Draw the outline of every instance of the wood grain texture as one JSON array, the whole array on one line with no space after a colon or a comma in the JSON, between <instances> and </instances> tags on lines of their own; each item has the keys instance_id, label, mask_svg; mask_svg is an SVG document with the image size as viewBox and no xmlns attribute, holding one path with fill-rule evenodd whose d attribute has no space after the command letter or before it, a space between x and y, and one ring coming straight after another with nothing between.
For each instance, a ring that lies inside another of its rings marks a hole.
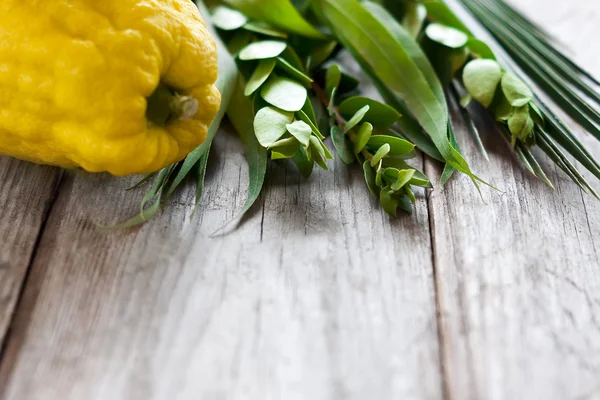
<instances>
[{"instance_id":1,"label":"wood grain texture","mask_svg":"<svg viewBox=\"0 0 600 400\"><path fill-rule=\"evenodd\" d=\"M434 238L436 281L444 364L451 399L593 399L600 398L600 295L599 255L596 248L598 244L600 203L584 195L568 178L548 162L544 166L557 188L553 192L516 163L506 144L495 134L487 134L487 147L492 149L490 163L486 163L469 140L461 140L475 169L504 193L484 190L485 205L466 179L460 178L451 182L443 193L434 193L431 197L432 234ZM584 52L586 46L568 33L594 28L597 33L600 20L580 3L544 2L528 1L529 7L538 17L556 6L562 10L569 29L564 29L560 37L567 43L580 44L576 51ZM489 122L481 121L482 132L494 132ZM593 142L595 154L600 154L600 146ZM427 171L436 176L436 169L430 165ZM587 66L597 71L600 63Z\"/></svg>"},{"instance_id":2,"label":"wood grain texture","mask_svg":"<svg viewBox=\"0 0 600 400\"><path fill-rule=\"evenodd\" d=\"M59 175L58 169L37 166L0 156L0 312L0 347L1 349L14 310L41 230L53 198Z\"/></svg>"},{"instance_id":3,"label":"wood grain texture","mask_svg":"<svg viewBox=\"0 0 600 400\"><path fill-rule=\"evenodd\" d=\"M6 329L28 265L30 272L0 365L0 399L5 400L119 400L408 399L600 399L600 294L599 261L600 204L582 193L548 162L544 166L558 187L554 193L522 169L504 143L494 134L485 135L492 161L485 162L458 123L457 133L474 169L504 192L484 191L484 203L464 176L455 178L446 188L420 195L415 215L390 221L364 188L360 168L348 168L337 162L303 182L290 166L271 166L264 194L239 229L226 237L210 238L212 232L233 217L244 201L247 174L239 141L224 128L216 143L203 208L192 218L193 190L188 188L172 201L167 212L140 229L124 232L103 231L95 223L116 223L135 213L143 193L123 191L134 181L68 171L30 261L56 181L56 170L0 159L0 208L0 262L11 262L8 276L0 267L0 299L8 298L0 312L0 334ZM595 73L600 66L600 53L589 51L591 39L600 31L599 7L594 2L521 1L518 5L556 33L573 49L575 58ZM589 136L583 138L600 156L600 146ZM426 164L432 177L440 176L436 164Z\"/></svg>"},{"instance_id":4,"label":"wood grain texture","mask_svg":"<svg viewBox=\"0 0 600 400\"><path fill-rule=\"evenodd\" d=\"M244 200L238 185L248 179L237 139L223 133L218 139L216 153L221 155L212 169L218 178L209 184L204 208L189 222L192 199L187 191L174 201L169 212L135 232L102 232L91 221L113 222L135 211L140 197L123 191L129 181L72 173L66 179L43 235L0 372L7 400L128 399L365 399L374 394L381 399L439 399L441 392L430 244L426 203L422 198L414 216L392 221L379 210L363 185L360 168L349 169L337 162L329 172L320 172L307 183L286 167L272 168L261 202L240 229L228 236L212 239L206 237L235 213Z\"/></svg>"}]
</instances>

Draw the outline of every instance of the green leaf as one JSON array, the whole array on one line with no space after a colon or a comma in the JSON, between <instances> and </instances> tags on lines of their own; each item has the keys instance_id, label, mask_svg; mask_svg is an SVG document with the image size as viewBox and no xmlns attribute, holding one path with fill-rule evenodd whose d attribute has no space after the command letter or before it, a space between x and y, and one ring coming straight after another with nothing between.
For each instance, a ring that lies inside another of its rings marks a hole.
<instances>
[{"instance_id":1,"label":"green leaf","mask_svg":"<svg viewBox=\"0 0 600 400\"><path fill-rule=\"evenodd\" d=\"M399 204L399 199L395 196L395 192L388 186L381 190L380 195L380 202L385 212L393 217L397 217L397 211Z\"/></svg>"},{"instance_id":2,"label":"green leaf","mask_svg":"<svg viewBox=\"0 0 600 400\"><path fill-rule=\"evenodd\" d=\"M327 150L323 144L320 140L314 136L311 136L310 141L310 149L313 160L324 170L328 170L325 160L327 159Z\"/></svg>"},{"instance_id":3,"label":"green leaf","mask_svg":"<svg viewBox=\"0 0 600 400\"><path fill-rule=\"evenodd\" d=\"M367 70L375 75L379 82L378 87L384 87L386 91L401 100L425 129L443 157L460 171L468 174L475 182L477 179L460 153L451 147L447 137L448 121L448 111L442 87L433 68L418 44L393 18L386 10L375 4L370 2L360 4L351 0L316 0L316 7L320 6L322 13L345 46L349 48L363 67L367 66Z\"/></svg>"},{"instance_id":4,"label":"green leaf","mask_svg":"<svg viewBox=\"0 0 600 400\"><path fill-rule=\"evenodd\" d=\"M501 84L503 92L507 99L510 104L514 107L521 107L525 105L531 101L533 97L533 94L530 88L521 80L514 74L510 72L504 74Z\"/></svg>"},{"instance_id":5,"label":"green leaf","mask_svg":"<svg viewBox=\"0 0 600 400\"><path fill-rule=\"evenodd\" d=\"M259 88L261 87L268 78L272 72L276 64L276 59L267 59L265 60L261 60L246 85L244 93L247 96L249 96L255 92Z\"/></svg>"},{"instance_id":6,"label":"green leaf","mask_svg":"<svg viewBox=\"0 0 600 400\"><path fill-rule=\"evenodd\" d=\"M312 78L311 78L295 67L289 62L285 59L281 57L277 57L277 64L281 70L287 73L292 79L303 83L305 86L310 87L311 83L313 82Z\"/></svg>"},{"instance_id":7,"label":"green leaf","mask_svg":"<svg viewBox=\"0 0 600 400\"><path fill-rule=\"evenodd\" d=\"M371 149L377 149L386 144L390 146L390 155L395 156L401 156L409 153L413 151L415 146L411 143L403 139L397 137L386 135L372 135L368 141L367 146Z\"/></svg>"},{"instance_id":8,"label":"green leaf","mask_svg":"<svg viewBox=\"0 0 600 400\"><path fill-rule=\"evenodd\" d=\"M214 10L212 15L211 22L217 27L223 30L235 30L241 28L248 21L245 15L236 10L223 6L217 6Z\"/></svg>"},{"instance_id":9,"label":"green leaf","mask_svg":"<svg viewBox=\"0 0 600 400\"><path fill-rule=\"evenodd\" d=\"M363 164L363 168L365 179L365 181L370 192L377 198L379 197L380 189L378 186L376 181L377 173L373 167L371 167L370 163L367 159Z\"/></svg>"},{"instance_id":10,"label":"green leaf","mask_svg":"<svg viewBox=\"0 0 600 400\"><path fill-rule=\"evenodd\" d=\"M283 110L294 112L302 109L307 99L307 89L297 82L289 78L272 75L267 82L261 89L261 97L270 104Z\"/></svg>"},{"instance_id":11,"label":"green leaf","mask_svg":"<svg viewBox=\"0 0 600 400\"><path fill-rule=\"evenodd\" d=\"M267 23L260 21L248 21L243 27L245 30L256 33L264 35L283 39L287 39L288 34L279 30L278 30L271 25Z\"/></svg>"},{"instance_id":12,"label":"green leaf","mask_svg":"<svg viewBox=\"0 0 600 400\"><path fill-rule=\"evenodd\" d=\"M285 50L287 46L286 42L271 40L265 40L251 43L241 50L238 56L240 60L253 60L274 58L278 56Z\"/></svg>"},{"instance_id":13,"label":"green leaf","mask_svg":"<svg viewBox=\"0 0 600 400\"><path fill-rule=\"evenodd\" d=\"M288 132L297 139L297 140L305 149L308 148L310 142L310 138L312 134L312 127L303 121L296 121L291 124L286 125Z\"/></svg>"},{"instance_id":14,"label":"green leaf","mask_svg":"<svg viewBox=\"0 0 600 400\"><path fill-rule=\"evenodd\" d=\"M480 40L471 38L467 43L467 47L471 53L473 53L476 57L486 59L496 60L496 57L494 53L486 43Z\"/></svg>"},{"instance_id":15,"label":"green leaf","mask_svg":"<svg viewBox=\"0 0 600 400\"><path fill-rule=\"evenodd\" d=\"M314 48L310 54L309 58L309 62L308 69L312 70L313 69L319 66L329 59L333 53L338 44L336 41L332 41L325 43Z\"/></svg>"},{"instance_id":16,"label":"green leaf","mask_svg":"<svg viewBox=\"0 0 600 400\"><path fill-rule=\"evenodd\" d=\"M202 157L209 152L212 142L218 131L229 104L236 89L239 72L235 62L222 41L216 35L219 74L215 85L221 93L221 103L220 108L209 128L205 141L197 148L187 155L184 161L180 163L180 168L170 182L166 195L167 200L182 183ZM200 11L204 17L208 17L208 10L201 4L198 5ZM208 28L214 35L214 31L210 25Z\"/></svg>"},{"instance_id":17,"label":"green leaf","mask_svg":"<svg viewBox=\"0 0 600 400\"><path fill-rule=\"evenodd\" d=\"M331 129L331 134L332 142L341 161L345 164L349 165L354 163L355 158L351 144L342 131L339 127L333 126Z\"/></svg>"},{"instance_id":18,"label":"green leaf","mask_svg":"<svg viewBox=\"0 0 600 400\"><path fill-rule=\"evenodd\" d=\"M494 99L489 107L489 109L494 115L497 121L506 121L510 116L513 112L513 108L506 98L502 90L497 90Z\"/></svg>"},{"instance_id":19,"label":"green leaf","mask_svg":"<svg viewBox=\"0 0 600 400\"><path fill-rule=\"evenodd\" d=\"M354 153L359 154L365 147L369 141L373 132L373 128L372 124L366 122L362 124L357 133L353 148Z\"/></svg>"},{"instance_id":20,"label":"green leaf","mask_svg":"<svg viewBox=\"0 0 600 400\"><path fill-rule=\"evenodd\" d=\"M361 122L367 113L369 111L370 107L369 105L365 105L354 114L346 124L344 128L344 133L346 133L353 129L356 126Z\"/></svg>"},{"instance_id":21,"label":"green leaf","mask_svg":"<svg viewBox=\"0 0 600 400\"><path fill-rule=\"evenodd\" d=\"M398 121L402 116L394 108L375 100L361 96L354 96L345 100L340 104L339 109L340 114L346 118L350 118L358 112L362 108L367 105L369 106L369 110L362 119L369 122L375 126L380 126L389 127Z\"/></svg>"},{"instance_id":22,"label":"green leaf","mask_svg":"<svg viewBox=\"0 0 600 400\"><path fill-rule=\"evenodd\" d=\"M394 191L398 191L402 188L409 183L415 174L415 170L411 169L407 169L405 170L401 170L398 175L395 182L391 185L391 189Z\"/></svg>"},{"instance_id":23,"label":"green leaf","mask_svg":"<svg viewBox=\"0 0 600 400\"><path fill-rule=\"evenodd\" d=\"M433 41L449 48L456 49L464 47L467 43L469 39L468 35L461 31L451 27L437 23L431 23L426 27L425 33L429 39Z\"/></svg>"},{"instance_id":24,"label":"green leaf","mask_svg":"<svg viewBox=\"0 0 600 400\"><path fill-rule=\"evenodd\" d=\"M485 107L489 107L493 100L498 86L502 78L502 70L496 61L484 59L477 59L470 62L465 66L463 74L463 80L465 87L472 96Z\"/></svg>"},{"instance_id":25,"label":"green leaf","mask_svg":"<svg viewBox=\"0 0 600 400\"><path fill-rule=\"evenodd\" d=\"M427 10L428 17L433 21L452 27L468 34L470 34L469 30L464 24L450 9L443 1L435 0L430 0L425 3Z\"/></svg>"},{"instance_id":26,"label":"green leaf","mask_svg":"<svg viewBox=\"0 0 600 400\"><path fill-rule=\"evenodd\" d=\"M385 156L387 156L391 149L391 146L387 143L385 143L377 150L375 154L371 160L371 166L375 167Z\"/></svg>"},{"instance_id":27,"label":"green leaf","mask_svg":"<svg viewBox=\"0 0 600 400\"><path fill-rule=\"evenodd\" d=\"M271 158L272 160L293 158L300 150L300 144L295 138L291 138L284 143L271 147Z\"/></svg>"},{"instance_id":28,"label":"green leaf","mask_svg":"<svg viewBox=\"0 0 600 400\"><path fill-rule=\"evenodd\" d=\"M248 196L242 208L236 216L229 222L212 234L212 236L223 234L228 230L238 225L242 218L253 205L259 197L262 190L267 169L267 151L257 140L253 126L254 113L252 103L250 99L244 95L244 83L240 80L237 88L232 98L227 114L229 118L239 135L244 145L249 173Z\"/></svg>"},{"instance_id":29,"label":"green leaf","mask_svg":"<svg viewBox=\"0 0 600 400\"><path fill-rule=\"evenodd\" d=\"M341 79L341 71L339 65L334 63L327 68L325 80L325 91L328 96L330 96L334 89L338 87L340 83Z\"/></svg>"},{"instance_id":30,"label":"green leaf","mask_svg":"<svg viewBox=\"0 0 600 400\"><path fill-rule=\"evenodd\" d=\"M318 39L326 38L325 36L304 19L289 0L225 0L226 3L239 10L251 18L269 23L283 30L300 35Z\"/></svg>"},{"instance_id":31,"label":"green leaf","mask_svg":"<svg viewBox=\"0 0 600 400\"><path fill-rule=\"evenodd\" d=\"M532 132L534 127L533 122L529 114L529 108L526 104L525 106L521 107L515 109L512 115L509 117L508 122L509 129L512 135L513 140L512 141L513 147L516 141L516 138L525 138Z\"/></svg>"},{"instance_id":32,"label":"green leaf","mask_svg":"<svg viewBox=\"0 0 600 400\"><path fill-rule=\"evenodd\" d=\"M300 151L292 158L302 176L307 179L311 176L314 166L314 162L308 159L306 151L302 148L300 148Z\"/></svg>"},{"instance_id":33,"label":"green leaf","mask_svg":"<svg viewBox=\"0 0 600 400\"><path fill-rule=\"evenodd\" d=\"M283 136L287 130L287 125L293 121L293 114L288 112L283 111L274 107L269 106L259 110L254 118L254 129L258 142L265 148L269 147Z\"/></svg>"},{"instance_id":34,"label":"green leaf","mask_svg":"<svg viewBox=\"0 0 600 400\"><path fill-rule=\"evenodd\" d=\"M417 38L421 31L424 23L427 16L427 12L426 7L422 4L409 2L405 2L405 13L402 20L402 24L413 38Z\"/></svg>"}]
</instances>

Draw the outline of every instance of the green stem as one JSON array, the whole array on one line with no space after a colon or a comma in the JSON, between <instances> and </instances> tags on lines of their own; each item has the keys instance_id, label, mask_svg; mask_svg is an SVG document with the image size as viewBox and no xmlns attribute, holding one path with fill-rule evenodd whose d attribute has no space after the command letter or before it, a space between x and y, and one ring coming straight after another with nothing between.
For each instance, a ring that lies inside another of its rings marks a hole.
<instances>
[{"instance_id":1,"label":"green stem","mask_svg":"<svg viewBox=\"0 0 600 400\"><path fill-rule=\"evenodd\" d=\"M156 125L162 126L166 126L169 122L177 120L187 120L193 118L198 111L198 102L195 98L178 94L165 85L160 84L157 88L147 100L147 107L146 116L149 121Z\"/></svg>"}]
</instances>

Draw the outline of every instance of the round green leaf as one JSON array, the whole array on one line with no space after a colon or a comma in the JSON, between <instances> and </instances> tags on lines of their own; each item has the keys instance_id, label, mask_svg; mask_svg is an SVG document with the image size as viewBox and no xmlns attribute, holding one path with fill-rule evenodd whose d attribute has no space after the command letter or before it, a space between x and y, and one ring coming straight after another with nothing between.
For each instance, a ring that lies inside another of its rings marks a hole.
<instances>
[{"instance_id":1,"label":"round green leaf","mask_svg":"<svg viewBox=\"0 0 600 400\"><path fill-rule=\"evenodd\" d=\"M312 134L312 128L308 124L303 121L296 121L291 124L288 124L286 127L288 131L291 135L295 137L298 141L305 149L308 148L310 142L310 138Z\"/></svg>"},{"instance_id":2,"label":"round green leaf","mask_svg":"<svg viewBox=\"0 0 600 400\"><path fill-rule=\"evenodd\" d=\"M476 57L486 59L496 60L496 56L490 48L486 43L480 40L476 39L470 39L467 43L467 47L471 53L473 53Z\"/></svg>"},{"instance_id":3,"label":"round green leaf","mask_svg":"<svg viewBox=\"0 0 600 400\"><path fill-rule=\"evenodd\" d=\"M431 23L426 27L425 33L429 39L444 46L454 49L457 49L465 46L469 39L467 34L455 28L437 23Z\"/></svg>"},{"instance_id":4,"label":"round green leaf","mask_svg":"<svg viewBox=\"0 0 600 400\"><path fill-rule=\"evenodd\" d=\"M225 30L235 30L241 28L248 21L246 16L240 12L231 8L223 6L217 6L213 12L211 20L214 25L218 28Z\"/></svg>"},{"instance_id":5,"label":"round green leaf","mask_svg":"<svg viewBox=\"0 0 600 400\"><path fill-rule=\"evenodd\" d=\"M340 104L339 111L344 118L350 118L366 105L370 107L363 120L367 121L376 126L382 126L389 127L399 120L401 116L395 109L385 104L369 98L360 96L356 96L347 99Z\"/></svg>"},{"instance_id":6,"label":"round green leaf","mask_svg":"<svg viewBox=\"0 0 600 400\"><path fill-rule=\"evenodd\" d=\"M246 85L244 93L247 96L249 96L257 90L268 78L272 72L276 64L276 59L267 59L265 60L261 60L259 64L253 73Z\"/></svg>"},{"instance_id":7,"label":"round green leaf","mask_svg":"<svg viewBox=\"0 0 600 400\"><path fill-rule=\"evenodd\" d=\"M281 77L273 75L261 89L261 96L265 101L274 106L286 111L298 111L302 109L307 99L307 91L305 87L293 80L285 77Z\"/></svg>"},{"instance_id":8,"label":"round green leaf","mask_svg":"<svg viewBox=\"0 0 600 400\"><path fill-rule=\"evenodd\" d=\"M530 88L521 80L514 74L510 72L508 72L503 75L501 86L502 84L502 89L506 98L512 106L517 107L521 107L527 104L532 100L533 94Z\"/></svg>"},{"instance_id":9,"label":"round green leaf","mask_svg":"<svg viewBox=\"0 0 600 400\"><path fill-rule=\"evenodd\" d=\"M280 41L266 40L267 41L262 41L250 43L245 48L241 50L238 56L240 60L252 60L273 58L278 56L284 51L287 46L285 42Z\"/></svg>"},{"instance_id":10,"label":"round green leaf","mask_svg":"<svg viewBox=\"0 0 600 400\"><path fill-rule=\"evenodd\" d=\"M367 146L373 150L378 149L382 146L386 144L390 146L390 155L395 156L401 156L409 153L414 150L415 145L408 141L397 137L386 135L372 135L368 141Z\"/></svg>"},{"instance_id":11,"label":"round green leaf","mask_svg":"<svg viewBox=\"0 0 600 400\"><path fill-rule=\"evenodd\" d=\"M502 78L502 71L498 63L494 60L482 59L477 59L470 62L465 66L463 74L463 80L465 87L474 99L481 103L485 108L489 107L493 100L497 88Z\"/></svg>"},{"instance_id":12,"label":"round green leaf","mask_svg":"<svg viewBox=\"0 0 600 400\"><path fill-rule=\"evenodd\" d=\"M283 136L287 130L287 125L293 121L293 114L280 110L274 107L264 107L258 111L254 119L254 128L257 139L262 146L266 148L269 147Z\"/></svg>"},{"instance_id":13,"label":"round green leaf","mask_svg":"<svg viewBox=\"0 0 600 400\"><path fill-rule=\"evenodd\" d=\"M368 142L371 137L373 130L373 125L365 121L361 126L356 136L357 137L354 143L354 153L358 154L364 149Z\"/></svg>"}]
</instances>

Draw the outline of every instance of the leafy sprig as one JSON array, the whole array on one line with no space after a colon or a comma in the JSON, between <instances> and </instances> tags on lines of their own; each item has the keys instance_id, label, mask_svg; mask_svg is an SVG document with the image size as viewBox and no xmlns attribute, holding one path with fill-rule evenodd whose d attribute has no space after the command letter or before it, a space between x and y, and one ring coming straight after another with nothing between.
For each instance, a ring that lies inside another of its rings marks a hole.
<instances>
[{"instance_id":1,"label":"leafy sprig","mask_svg":"<svg viewBox=\"0 0 600 400\"><path fill-rule=\"evenodd\" d=\"M327 171L327 161L334 157L323 142L329 135L340 158L346 164L359 162L363 167L368 188L380 201L385 211L395 216L398 208L410 212L415 198L412 186L431 187L430 183L426 176L409 165L405 160L416 156L413 145L389 129L401 116L396 110L378 101L360 96L347 96L359 85L356 79L342 72L339 65L331 62L336 46L329 41L317 42L314 50L309 51L300 56L293 48L295 36L291 32L286 39L269 37L269 33L259 32L246 33L246 26L250 20L238 10L217 6L212 14L214 23L228 31L230 43L239 44L246 41L237 54L239 69L247 80L244 91L254 106L254 132L258 141L269 153L272 160L291 159L305 177L310 176L315 164ZM224 16L237 15L226 21L219 21ZM263 15L266 11L254 10L254 15ZM329 61L329 67L325 70L319 66ZM327 114L320 121L316 114ZM347 98L340 104L336 103L337 99ZM322 87L318 80L324 80ZM232 24L232 19L239 23Z\"/></svg>"}]
</instances>

